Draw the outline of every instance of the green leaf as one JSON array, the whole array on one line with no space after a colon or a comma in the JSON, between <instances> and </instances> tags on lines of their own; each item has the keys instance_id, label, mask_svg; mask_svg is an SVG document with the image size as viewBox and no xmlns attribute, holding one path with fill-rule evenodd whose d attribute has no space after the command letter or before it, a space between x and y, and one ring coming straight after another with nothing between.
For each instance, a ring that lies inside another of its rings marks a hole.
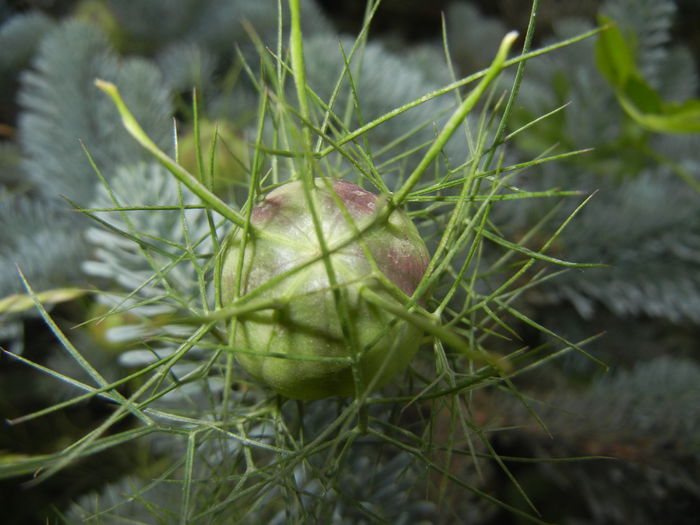
<instances>
[{"instance_id":1,"label":"green leaf","mask_svg":"<svg viewBox=\"0 0 700 525\"><path fill-rule=\"evenodd\" d=\"M598 68L608 81L614 86L621 86L625 84L630 77L637 74L634 54L628 42L616 26L613 20L601 15L599 19L600 26L608 26L606 30L600 33L595 48L595 57Z\"/></svg>"},{"instance_id":2,"label":"green leaf","mask_svg":"<svg viewBox=\"0 0 700 525\"><path fill-rule=\"evenodd\" d=\"M87 293L89 290L77 288L59 288L37 293L36 298L42 303L55 304L70 301ZM23 312L35 308L35 303L33 297L27 294L13 294L0 300L0 314L10 314Z\"/></svg>"},{"instance_id":3,"label":"green leaf","mask_svg":"<svg viewBox=\"0 0 700 525\"><path fill-rule=\"evenodd\" d=\"M596 44L595 53L596 63L600 71L614 89L619 103L627 115L640 126L651 131L665 133L693 133L700 132L700 99L691 99L681 104L666 103L661 97L644 79L636 66L635 48L633 35L626 38L610 19L600 15L599 23L609 26L600 36Z\"/></svg>"},{"instance_id":4,"label":"green leaf","mask_svg":"<svg viewBox=\"0 0 700 525\"><path fill-rule=\"evenodd\" d=\"M635 75L627 79L622 88L622 94L618 93L618 99L622 95L621 103L623 98L626 103L631 104L637 111L643 114L657 114L663 112L663 102L659 94L652 88L640 77Z\"/></svg>"},{"instance_id":5,"label":"green leaf","mask_svg":"<svg viewBox=\"0 0 700 525\"><path fill-rule=\"evenodd\" d=\"M696 99L692 99L687 101L682 104L673 104L661 102L660 111L656 112L645 112L630 99L626 97L622 97L618 96L619 101L625 111L632 118L641 126L652 131L667 133L696 133L700 132L700 100Z\"/></svg>"}]
</instances>

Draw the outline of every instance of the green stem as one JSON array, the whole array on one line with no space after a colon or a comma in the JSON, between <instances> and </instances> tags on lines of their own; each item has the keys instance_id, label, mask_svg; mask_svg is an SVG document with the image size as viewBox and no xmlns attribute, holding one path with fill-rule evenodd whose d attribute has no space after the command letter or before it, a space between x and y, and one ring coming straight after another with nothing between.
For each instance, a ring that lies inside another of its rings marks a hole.
<instances>
[{"instance_id":1,"label":"green stem","mask_svg":"<svg viewBox=\"0 0 700 525\"><path fill-rule=\"evenodd\" d=\"M517 36L517 32L510 32L504 37L494 60L485 75L474 89L468 95L457 110L453 114L429 149L403 185L395 195L393 201L398 206L403 202L425 172L469 113L474 107L489 85L500 73L504 66L509 51Z\"/></svg>"},{"instance_id":2,"label":"green stem","mask_svg":"<svg viewBox=\"0 0 700 525\"><path fill-rule=\"evenodd\" d=\"M97 87L104 91L113 101L121 117L126 130L182 183L203 201L212 209L235 224L242 227L245 225L245 221L238 213L223 202L204 185L159 148L148 136L128 108L119 93L118 89L113 83L98 79L94 82Z\"/></svg>"},{"instance_id":3,"label":"green stem","mask_svg":"<svg viewBox=\"0 0 700 525\"><path fill-rule=\"evenodd\" d=\"M404 320L435 337L457 350L468 358L473 360L487 363L502 373L508 372L511 367L509 362L500 356L486 352L474 351L465 340L454 332L434 322L423 315L407 311L404 307L381 296L368 288L363 288L360 293L364 299L373 304Z\"/></svg>"},{"instance_id":4,"label":"green stem","mask_svg":"<svg viewBox=\"0 0 700 525\"><path fill-rule=\"evenodd\" d=\"M323 150L317 153L317 157L321 158L330 154L341 146L354 140L363 134L375 128L384 122L405 112L410 109L442 95L460 88L479 79L484 78L488 70L478 72L451 83L439 89L424 95L390 111L370 122L345 135L335 144L329 145ZM558 49L565 47L594 36L603 31L606 27L598 27L576 36L562 41L518 56L505 61L502 68L505 68L536 57L550 53Z\"/></svg>"},{"instance_id":5,"label":"green stem","mask_svg":"<svg viewBox=\"0 0 700 525\"><path fill-rule=\"evenodd\" d=\"M508 99L497 131L494 140L495 144L500 144L515 102L517 99L524 72L525 66L528 62L524 61L519 63L517 68L514 82ZM535 28L535 24L538 8L538 0L533 0L531 10L528 27L526 31L522 53L525 54L530 50ZM490 166L495 154L496 149L494 147L491 151L485 164L486 168Z\"/></svg>"},{"instance_id":6,"label":"green stem","mask_svg":"<svg viewBox=\"0 0 700 525\"><path fill-rule=\"evenodd\" d=\"M291 19L290 42L291 59L293 75L299 104L299 108L303 121L310 122L310 113L306 90L307 83L306 78L305 71L303 47L303 41L301 29L300 0L289 0ZM304 145L304 149L310 153L312 145L310 131L307 125L303 125L302 130ZM304 170L310 176L312 170Z\"/></svg>"}]
</instances>

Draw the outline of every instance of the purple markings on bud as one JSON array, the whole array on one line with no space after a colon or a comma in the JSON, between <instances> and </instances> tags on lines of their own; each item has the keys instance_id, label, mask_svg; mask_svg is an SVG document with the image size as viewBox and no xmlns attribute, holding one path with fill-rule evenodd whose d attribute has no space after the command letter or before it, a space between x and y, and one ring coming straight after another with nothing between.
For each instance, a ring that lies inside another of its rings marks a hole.
<instances>
[{"instance_id":1,"label":"purple markings on bud","mask_svg":"<svg viewBox=\"0 0 700 525\"><path fill-rule=\"evenodd\" d=\"M382 269L389 279L400 289L406 294L410 296L415 291L427 268L429 263L429 259L426 252L410 247L407 252L405 246L400 249L392 246L386 253L386 263Z\"/></svg>"},{"instance_id":2,"label":"purple markings on bud","mask_svg":"<svg viewBox=\"0 0 700 525\"><path fill-rule=\"evenodd\" d=\"M374 213L376 208L377 195L374 194L346 181L335 179L333 182L333 187L336 193L343 201L353 215L370 215Z\"/></svg>"},{"instance_id":3,"label":"purple markings on bud","mask_svg":"<svg viewBox=\"0 0 700 525\"><path fill-rule=\"evenodd\" d=\"M253 208L251 215L251 220L254 224L258 225L265 222L277 214L282 205L284 198L281 196L268 196L258 205Z\"/></svg>"}]
</instances>

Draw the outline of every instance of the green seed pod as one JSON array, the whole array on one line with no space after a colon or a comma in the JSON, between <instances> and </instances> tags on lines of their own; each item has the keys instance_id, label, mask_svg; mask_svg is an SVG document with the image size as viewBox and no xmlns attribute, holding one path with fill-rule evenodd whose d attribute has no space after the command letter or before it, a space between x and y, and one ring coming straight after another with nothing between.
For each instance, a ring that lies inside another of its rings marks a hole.
<instances>
[{"instance_id":1,"label":"green seed pod","mask_svg":"<svg viewBox=\"0 0 700 525\"><path fill-rule=\"evenodd\" d=\"M210 170L210 149L216 139L213 162L213 175L214 193L222 194L235 185L242 185L248 175L245 167L248 163L248 153L245 141L239 130L232 124L226 121L210 121L203 118L199 123L200 150L205 171ZM196 145L194 130L190 130L179 140L179 163L192 174L197 174Z\"/></svg>"},{"instance_id":2,"label":"green seed pod","mask_svg":"<svg viewBox=\"0 0 700 525\"><path fill-rule=\"evenodd\" d=\"M413 294L428 265L429 253L415 226L404 212L396 209L385 221L365 230L378 216L386 205L385 199L346 181L317 179L310 193L327 248L336 286L332 288L312 215L301 181L289 182L272 191L252 210L251 223L259 233L251 235L245 242L239 294L235 291L242 245L242 229L232 233L223 256L221 279L222 301L225 307L236 297L265 287L257 298L275 300L280 306L240 317L234 325L233 346L240 364L251 375L287 397L298 399L317 399L334 395L355 396L354 360L362 384L379 388L406 367L420 345L421 333L417 328L363 298L360 291L369 286L384 299L401 305L396 296L377 284L377 270L407 295Z\"/></svg>"},{"instance_id":3,"label":"green seed pod","mask_svg":"<svg viewBox=\"0 0 700 525\"><path fill-rule=\"evenodd\" d=\"M76 18L89 24L100 28L114 48L122 52L128 42L127 37L118 20L115 15L105 2L100 0L84 0L77 5L74 12Z\"/></svg>"}]
</instances>

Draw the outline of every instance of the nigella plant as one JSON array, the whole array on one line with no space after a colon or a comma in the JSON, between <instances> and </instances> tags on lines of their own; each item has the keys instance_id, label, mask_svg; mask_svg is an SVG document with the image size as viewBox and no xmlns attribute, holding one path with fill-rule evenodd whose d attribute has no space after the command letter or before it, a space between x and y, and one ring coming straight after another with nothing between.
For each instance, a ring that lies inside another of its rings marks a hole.
<instances>
[{"instance_id":1,"label":"nigella plant","mask_svg":"<svg viewBox=\"0 0 700 525\"><path fill-rule=\"evenodd\" d=\"M44 43L34 72L26 77L25 104L34 108L22 121L32 157L26 166L94 222L85 234L90 252L82 264L98 305L88 322L107 325L106 343L117 343L118 377L96 368L44 307L29 278L25 290L65 351L83 372L79 379L25 359L50 377L76 390L74 395L47 408L11 419L14 426L96 398L109 406L106 416L67 447L0 465L0 476L36 474L35 483L51 478L80 459L121 445L139 449L149 468L104 491L104 506L81 503L68 514L83 521L134 518L134 500L164 522L407 522L407 508L431 520L447 488L463 490L537 522L536 513L507 505L476 485L473 468L453 470L449 459L489 457L529 501L471 410L480 392L501 389L531 409L512 379L570 350L586 354L582 344L551 333L518 308L519 295L552 277L551 267L586 268L593 266L546 253L587 200L580 193L553 188L527 192L517 179L559 155L511 164L504 146L527 132L532 122L509 129L527 59L595 35L595 29L532 53L535 3L520 53L515 32L502 34L486 68L450 82L449 67L429 65L439 54L433 50L415 55L435 76L415 71L366 37L379 3L369 2L363 31L356 40L339 40L335 66L322 75L314 70L325 29L311 45L300 0L291 0L277 12L274 31L248 29L258 56L254 64L246 49L236 56L247 87L256 94L256 114L239 145L246 149L233 199L217 189L217 130L209 147L202 147L202 109L217 99L192 95L189 108L196 161L187 169L165 116L171 108L157 70L147 61L116 61L103 38L73 24L60 25L49 41L75 46L81 57L80 75L99 77L89 91L74 93L68 80L51 92L49 80L68 58L57 48ZM551 198L576 200L575 209L552 231L526 226L522 236L504 234L491 211L532 199L545 208ZM188 64L202 58L202 79L215 77L217 57L198 53L209 41L201 26L187 47L171 48L159 61L165 68L179 51ZM84 148L76 144L59 168L47 160L76 137L54 139L50 133L61 116L82 135ZM556 344L533 348L521 344L515 324L556 336ZM109 3L116 17L125 9L164 10L167 4L156 1ZM193 15L243 4L180 2ZM65 114L41 110L41 96L65 98ZM188 21L185 12L158 29L165 40ZM139 17L123 24L136 36L145 30ZM404 510L379 498L392 498L401 491ZM545 239L535 248L524 245L535 234ZM54 172L81 165L67 179ZM512 83L500 83L507 68L513 69ZM129 495L115 502L115 493L127 486ZM371 470L366 484L356 470ZM186 75L169 76L180 87Z\"/></svg>"}]
</instances>

